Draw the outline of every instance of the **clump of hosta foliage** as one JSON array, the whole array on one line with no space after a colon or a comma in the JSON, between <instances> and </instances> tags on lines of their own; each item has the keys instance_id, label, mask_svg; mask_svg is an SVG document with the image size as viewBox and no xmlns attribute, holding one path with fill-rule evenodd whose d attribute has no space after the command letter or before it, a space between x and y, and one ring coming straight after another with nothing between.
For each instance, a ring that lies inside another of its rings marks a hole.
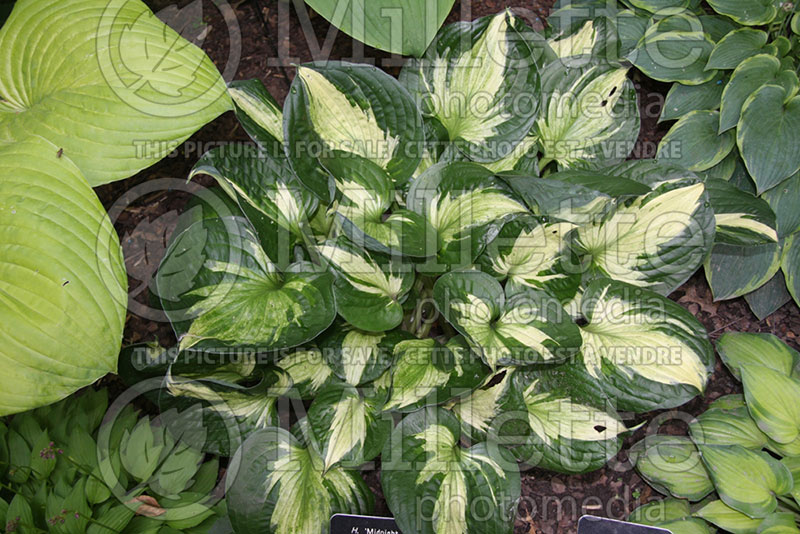
<instances>
[{"instance_id":1,"label":"clump of hosta foliage","mask_svg":"<svg viewBox=\"0 0 800 534\"><path fill-rule=\"evenodd\" d=\"M704 263L706 276L717 301L743 296L759 319L768 315L793 298L800 304L800 173L800 107L797 54L800 49L800 4L767 0L747 1L725 0L625 0L618 3L601 0L565 0L557 2L549 21L558 40L599 56L633 63L645 76L663 82L672 82L659 120L675 122L658 147L657 160L678 164L703 176L717 216L718 231L713 252Z\"/></svg>"},{"instance_id":2,"label":"clump of hosta foliage","mask_svg":"<svg viewBox=\"0 0 800 534\"><path fill-rule=\"evenodd\" d=\"M745 394L723 396L689 424L689 436L653 435L633 446L631 457L642 477L656 489L671 498L641 506L630 515L628 521L664 527L676 534L705 534L713 531L709 524L734 534L797 533L800 517L800 355L773 335L734 333L721 336L717 347L723 361L733 375L742 382Z\"/></svg>"},{"instance_id":3,"label":"clump of hosta foliage","mask_svg":"<svg viewBox=\"0 0 800 534\"><path fill-rule=\"evenodd\" d=\"M240 122L256 144L223 146L205 154L191 173L212 175L226 195L197 202L185 213L157 276L157 293L181 343L173 352L142 348L123 355L122 372L132 380L165 376L160 405L185 411L199 401L208 450L233 456L228 506L235 532L320 533L334 512L369 512L373 499L357 468L381 456L381 484L388 504L403 532L511 532L520 492L519 463L575 474L597 469L616 453L629 429L618 411L638 413L677 406L703 392L713 366L713 351L702 324L667 297L707 259L716 233L715 215L703 177L669 162L625 162L640 130L637 98L625 66L573 54L571 49L535 33L508 11L499 15L443 28L423 58L408 61L398 80L371 66L334 62L300 66L282 110L258 81L238 82L230 88ZM294 406L293 417L279 418L281 405Z\"/></svg>"},{"instance_id":4,"label":"clump of hosta foliage","mask_svg":"<svg viewBox=\"0 0 800 534\"><path fill-rule=\"evenodd\" d=\"M107 415L108 392L104 389L72 397L54 405L19 414L0 423L0 532L27 534L49 533L60 534L181 534L206 534L225 512L219 493L215 492L219 470L218 459L205 461L205 455L174 436L161 421L140 416L131 406Z\"/></svg>"}]
</instances>

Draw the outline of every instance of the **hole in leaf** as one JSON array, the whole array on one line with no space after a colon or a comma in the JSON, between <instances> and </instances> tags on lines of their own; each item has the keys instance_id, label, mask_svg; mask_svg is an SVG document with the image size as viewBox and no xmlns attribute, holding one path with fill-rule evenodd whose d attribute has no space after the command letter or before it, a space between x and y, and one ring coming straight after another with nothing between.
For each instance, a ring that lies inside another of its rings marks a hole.
<instances>
[{"instance_id":1,"label":"hole in leaf","mask_svg":"<svg viewBox=\"0 0 800 534\"><path fill-rule=\"evenodd\" d=\"M606 429L606 427L601 425L596 425L595 427L594 425L594 430L595 430L599 433L601 433L605 431Z\"/></svg>"}]
</instances>

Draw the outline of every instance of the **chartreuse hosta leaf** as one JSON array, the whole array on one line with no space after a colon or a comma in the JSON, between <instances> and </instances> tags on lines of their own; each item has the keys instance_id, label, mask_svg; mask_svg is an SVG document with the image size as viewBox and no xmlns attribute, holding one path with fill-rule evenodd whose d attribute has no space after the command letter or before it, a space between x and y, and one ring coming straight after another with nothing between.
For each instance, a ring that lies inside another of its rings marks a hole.
<instances>
[{"instance_id":1,"label":"chartreuse hosta leaf","mask_svg":"<svg viewBox=\"0 0 800 534\"><path fill-rule=\"evenodd\" d=\"M286 395L299 397L303 399L311 399L315 397L318 391L326 385L336 381L333 370L328 364L321 350L315 347L300 347L279 360L276 365L288 373L292 381L292 388Z\"/></svg>"},{"instance_id":2,"label":"chartreuse hosta leaf","mask_svg":"<svg viewBox=\"0 0 800 534\"><path fill-rule=\"evenodd\" d=\"M394 430L384 449L382 459L381 482L388 505L402 531L424 534L512 533L520 492L520 482L518 468L512 456L503 448L487 443L481 443L466 449L460 446L460 430L458 421L453 414L440 408L429 408L407 416Z\"/></svg>"},{"instance_id":3,"label":"chartreuse hosta leaf","mask_svg":"<svg viewBox=\"0 0 800 534\"><path fill-rule=\"evenodd\" d=\"M797 534L800 530L797 525L796 520L796 515L790 511L779 511L765 517L759 526L758 531L759 534Z\"/></svg>"},{"instance_id":4,"label":"chartreuse hosta leaf","mask_svg":"<svg viewBox=\"0 0 800 534\"><path fill-rule=\"evenodd\" d=\"M334 374L347 383L353 386L363 385L376 379L380 376L391 366L394 355L394 348L399 342L414 338L411 334L401 330L394 330L386 332L373 333L361 331L351 327L344 326L329 329L318 341L326 362Z\"/></svg>"},{"instance_id":5,"label":"chartreuse hosta leaf","mask_svg":"<svg viewBox=\"0 0 800 534\"><path fill-rule=\"evenodd\" d=\"M740 367L741 376L748 410L760 429L777 443L786 445L797 441L800 436L800 382L785 374L765 366L754 364L745 364Z\"/></svg>"},{"instance_id":6,"label":"chartreuse hosta leaf","mask_svg":"<svg viewBox=\"0 0 800 534\"><path fill-rule=\"evenodd\" d=\"M762 518L753 518L729 506L720 500L713 500L706 504L696 512L697 516L728 532L735 534L755 534L763 520Z\"/></svg>"},{"instance_id":7,"label":"chartreuse hosta leaf","mask_svg":"<svg viewBox=\"0 0 800 534\"><path fill-rule=\"evenodd\" d=\"M746 406L743 403L739 406L728 408L721 408L712 406L689 424L692 439L695 443L705 445L740 445L751 450L759 450L767 446L769 439L758 427L750 415Z\"/></svg>"},{"instance_id":8,"label":"chartreuse hosta leaf","mask_svg":"<svg viewBox=\"0 0 800 534\"><path fill-rule=\"evenodd\" d=\"M513 448L515 456L530 465L567 473L580 473L592 471L601 467L620 450L627 429L618 414L606 404L607 400L584 390L559 369L521 370L514 374L514 387L522 391L531 435L520 447Z\"/></svg>"},{"instance_id":9,"label":"chartreuse hosta leaf","mask_svg":"<svg viewBox=\"0 0 800 534\"><path fill-rule=\"evenodd\" d=\"M657 159L682 166L691 171L705 171L720 163L734 149L736 142L735 135L731 132L724 132L718 135L719 111L692 111L679 119L670 129L660 142L658 148Z\"/></svg>"},{"instance_id":10,"label":"chartreuse hosta leaf","mask_svg":"<svg viewBox=\"0 0 800 534\"><path fill-rule=\"evenodd\" d=\"M781 459L781 462L788 468L792 475L794 484L791 493L796 502L800 502L800 456L795 455L793 456L787 456Z\"/></svg>"},{"instance_id":11,"label":"chartreuse hosta leaf","mask_svg":"<svg viewBox=\"0 0 800 534\"><path fill-rule=\"evenodd\" d=\"M687 180L678 180L658 186L652 192L627 202L594 224L582 226L575 232L575 241L579 252L589 255L591 260L591 270L597 274L655 290L667 295L684 282L703 262L712 244L715 230L714 216L703 184Z\"/></svg>"},{"instance_id":12,"label":"chartreuse hosta leaf","mask_svg":"<svg viewBox=\"0 0 800 534\"><path fill-rule=\"evenodd\" d=\"M423 134L421 117L410 95L394 78L373 66L351 64L343 62L325 62L301 66L284 105L284 127L287 154L301 181L322 200L327 202L331 200L333 191L327 172L319 165L318 158L334 151L346 151L370 160L388 172L395 184L402 185L411 177L421 158Z\"/></svg>"},{"instance_id":13,"label":"chartreuse hosta leaf","mask_svg":"<svg viewBox=\"0 0 800 534\"><path fill-rule=\"evenodd\" d=\"M735 378L741 381L741 368L748 365L758 365L770 368L786 376L791 376L800 362L800 354L772 334L758 333L730 332L722 335L717 342L717 349L723 362Z\"/></svg>"},{"instance_id":14,"label":"chartreuse hosta leaf","mask_svg":"<svg viewBox=\"0 0 800 534\"><path fill-rule=\"evenodd\" d=\"M399 78L419 103L424 117L439 123L447 133L447 138L466 155L475 161L492 162L507 156L528 134L538 111L540 84L537 60L538 50L534 50L533 32L518 18L508 10L496 15L479 19L471 23L463 22L444 27L423 58L407 62Z\"/></svg>"},{"instance_id":15,"label":"chartreuse hosta leaf","mask_svg":"<svg viewBox=\"0 0 800 534\"><path fill-rule=\"evenodd\" d=\"M237 80L230 83L227 91L233 102L237 119L242 127L259 147L275 156L284 155L283 144L283 121L282 110L274 98L269 92L261 80L253 79L249 80Z\"/></svg>"},{"instance_id":16,"label":"chartreuse hosta leaf","mask_svg":"<svg viewBox=\"0 0 800 534\"><path fill-rule=\"evenodd\" d=\"M640 475L659 492L679 498L697 502L705 497L715 489L694 443L688 438L682 436L660 435L651 435L637 443L630 449L629 457Z\"/></svg>"},{"instance_id":17,"label":"chartreuse hosta leaf","mask_svg":"<svg viewBox=\"0 0 800 534\"><path fill-rule=\"evenodd\" d=\"M29 0L16 4L11 16L0 31L0 47L4 52L0 70L0 144L18 142L32 134L48 139L80 168L89 184L94 186L128 177L164 157L200 127L231 107L224 81L209 58L200 49L186 41L157 18L142 1L134 0L68 0L57 5L41 0Z\"/></svg>"},{"instance_id":18,"label":"chartreuse hosta leaf","mask_svg":"<svg viewBox=\"0 0 800 534\"><path fill-rule=\"evenodd\" d=\"M787 467L765 452L749 450L737 445L720 446L698 445L701 456L721 500L726 504L752 518L763 518L775 511L777 504L776 496L788 494L793 489L793 481L791 473Z\"/></svg>"},{"instance_id":19,"label":"chartreuse hosta leaf","mask_svg":"<svg viewBox=\"0 0 800 534\"><path fill-rule=\"evenodd\" d=\"M333 276L306 262L294 263L281 273L263 251L251 226L241 216L199 220L178 236L170 246L160 267L157 281L163 306L181 340L181 348L187 348L200 344L215 348L235 346L252 347L261 350L286 348L299 345L314 338L331 324L336 313L332 288ZM190 273L191 279L181 279L182 285L171 286L170 273ZM186 254L193 249L197 254Z\"/></svg>"},{"instance_id":20,"label":"chartreuse hosta leaf","mask_svg":"<svg viewBox=\"0 0 800 534\"><path fill-rule=\"evenodd\" d=\"M772 0L757 0L753 1L745 0L709 0L708 4L718 13L729 17L740 24L747 26L760 26L770 23L778 15L780 3Z\"/></svg>"},{"instance_id":21,"label":"chartreuse hosta leaf","mask_svg":"<svg viewBox=\"0 0 800 534\"><path fill-rule=\"evenodd\" d=\"M711 534L711 530L705 521L691 516L691 511L688 501L671 497L664 499L650 502L635 509L626 519L629 522L652 526L666 529L674 534Z\"/></svg>"},{"instance_id":22,"label":"chartreuse hosta leaf","mask_svg":"<svg viewBox=\"0 0 800 534\"><path fill-rule=\"evenodd\" d=\"M57 157L58 147L40 138L32 137L27 140L0 147L0 326L0 368L9 380L0 393L0 414L16 413L54 402L116 370L127 302L125 269L117 235L105 211L81 172L67 156Z\"/></svg>"},{"instance_id":23,"label":"chartreuse hosta leaf","mask_svg":"<svg viewBox=\"0 0 800 534\"><path fill-rule=\"evenodd\" d=\"M588 324L579 328L583 339L582 354L586 370L620 409L638 412L678 406L704 391L714 364L714 354L705 329L695 317L678 304L655 293L620 282L608 280L596 280L586 288L582 301L582 312Z\"/></svg>"},{"instance_id":24,"label":"chartreuse hosta leaf","mask_svg":"<svg viewBox=\"0 0 800 534\"><path fill-rule=\"evenodd\" d=\"M283 428L269 427L250 436L233 458L229 467L227 498L230 520L236 532L242 534L319 534L326 531L333 513L342 512L362 514L371 512L374 498L358 472L336 467L325 470L323 457L314 448L306 446Z\"/></svg>"},{"instance_id":25,"label":"chartreuse hosta leaf","mask_svg":"<svg viewBox=\"0 0 800 534\"><path fill-rule=\"evenodd\" d=\"M713 209L716 223L716 229L715 242L724 244L745 246L770 242L777 242L778 238L775 215L767 202L738 188L729 182L717 179L708 179L705 183L706 190Z\"/></svg>"},{"instance_id":26,"label":"chartreuse hosta leaf","mask_svg":"<svg viewBox=\"0 0 800 534\"><path fill-rule=\"evenodd\" d=\"M636 91L627 76L628 69L611 66L598 60L583 61L577 66L570 65L570 60L550 62L544 70L542 76L542 89L545 96L543 106L534 128L544 155L543 166L550 161L556 161L560 165L566 167L576 164L606 165L624 160L630 153L639 133L640 123Z\"/></svg>"},{"instance_id":27,"label":"chartreuse hosta leaf","mask_svg":"<svg viewBox=\"0 0 800 534\"><path fill-rule=\"evenodd\" d=\"M421 214L405 209L394 209L390 215L385 216L395 199L395 188L387 172L373 162L355 155L336 152L331 158L319 158L333 178L338 199L330 211L336 214L345 234L360 247L395 255L399 254L414 257L423 257L435 254L436 250L435 234Z\"/></svg>"},{"instance_id":28,"label":"chartreuse hosta leaf","mask_svg":"<svg viewBox=\"0 0 800 534\"><path fill-rule=\"evenodd\" d=\"M473 163L457 162L436 164L421 174L412 184L407 197L408 208L424 217L433 229L436 241L436 259L434 264L419 266L419 270L439 272L450 267L469 265L476 259L483 247L497 235L506 220L527 212L527 208L515 197L507 185L485 168Z\"/></svg>"},{"instance_id":29,"label":"chartreuse hosta leaf","mask_svg":"<svg viewBox=\"0 0 800 534\"><path fill-rule=\"evenodd\" d=\"M562 362L575 355L580 344L580 332L556 299L541 291L530 289L521 289L511 294L505 293L499 282L490 275L479 271L461 271L449 273L439 278L434 286L434 299L440 312L466 339L492 369L500 365Z\"/></svg>"}]
</instances>

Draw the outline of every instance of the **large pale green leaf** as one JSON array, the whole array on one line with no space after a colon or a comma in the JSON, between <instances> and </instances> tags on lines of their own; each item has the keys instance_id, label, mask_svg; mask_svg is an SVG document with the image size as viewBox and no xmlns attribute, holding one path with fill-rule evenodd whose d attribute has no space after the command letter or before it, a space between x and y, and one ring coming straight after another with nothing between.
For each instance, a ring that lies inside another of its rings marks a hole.
<instances>
[{"instance_id":1,"label":"large pale green leaf","mask_svg":"<svg viewBox=\"0 0 800 534\"><path fill-rule=\"evenodd\" d=\"M740 445L751 450L759 450L765 447L769 441L767 437L758 427L749 414L746 406L742 405L731 409L715 408L710 408L689 424L692 439L696 444L707 445Z\"/></svg>"},{"instance_id":2,"label":"large pale green leaf","mask_svg":"<svg viewBox=\"0 0 800 534\"><path fill-rule=\"evenodd\" d=\"M387 171L397 186L404 184L411 176L421 160L423 133L421 116L408 92L392 77L373 66L352 64L343 62L325 62L301 66L284 105L284 122L286 152L300 180L324 202L332 201L333 185L327 173L319 163L318 158L340 151L349 152L372 161Z\"/></svg>"},{"instance_id":3,"label":"large pale green leaf","mask_svg":"<svg viewBox=\"0 0 800 534\"><path fill-rule=\"evenodd\" d=\"M776 497L790 492L793 487L793 479L789 469L771 456L764 452L749 450L737 445L717 446L710 446L699 445L700 454L721 500L730 507L752 518L763 518L775 511L777 504Z\"/></svg>"},{"instance_id":4,"label":"large pale green leaf","mask_svg":"<svg viewBox=\"0 0 800 534\"><path fill-rule=\"evenodd\" d=\"M748 26L759 26L768 24L778 15L779 11L780 3L773 0L709 0L708 4L718 13L729 17L740 24Z\"/></svg>"},{"instance_id":5,"label":"large pale green leaf","mask_svg":"<svg viewBox=\"0 0 800 534\"><path fill-rule=\"evenodd\" d=\"M416 99L425 119L438 122L447 134L447 139L468 157L477 161L490 162L506 157L528 134L538 111L540 81L533 33L521 20L507 10L490 17L481 18L473 22L461 22L444 27L422 59L408 61L401 73L400 80Z\"/></svg>"},{"instance_id":6,"label":"large pale green leaf","mask_svg":"<svg viewBox=\"0 0 800 534\"><path fill-rule=\"evenodd\" d=\"M622 161L629 155L638 136L640 125L637 95L632 83L627 77L628 68L614 67L599 60L584 61L576 65L568 64L570 60L550 62L542 73L543 108L533 130L538 135L544 158L542 166L552 160L565 167L577 164L606 165Z\"/></svg>"},{"instance_id":7,"label":"large pale green leaf","mask_svg":"<svg viewBox=\"0 0 800 534\"><path fill-rule=\"evenodd\" d=\"M716 76L707 82L697 85L686 85L679 83L673 84L667 94L660 117L658 122L679 119L691 111L704 110L719 110L722 94L728 79L728 75L719 71Z\"/></svg>"},{"instance_id":8,"label":"large pale green leaf","mask_svg":"<svg viewBox=\"0 0 800 534\"><path fill-rule=\"evenodd\" d=\"M714 364L713 348L707 338L706 330L693 315L677 304L657 294L620 282L599 279L589 285L583 295L581 307L588 324L581 326L583 363L588 373L616 404L619 409L638 412L678 406L704 391Z\"/></svg>"},{"instance_id":9,"label":"large pale green leaf","mask_svg":"<svg viewBox=\"0 0 800 534\"><path fill-rule=\"evenodd\" d=\"M93 186L129 177L164 157L200 127L231 107L224 82L211 61L200 49L186 41L163 23L140 0L66 0L55 5L45 0L24 0L16 3L14 11L0 32L0 50L4 51L0 65L0 144L19 141L32 134L48 139L80 168L89 184Z\"/></svg>"},{"instance_id":10,"label":"large pale green leaf","mask_svg":"<svg viewBox=\"0 0 800 534\"><path fill-rule=\"evenodd\" d=\"M580 345L580 332L556 299L543 292L528 288L516 290L511 294L505 293L499 282L488 274L478 271L462 271L449 273L439 278L434 286L434 299L441 314L462 334L493 370L497 365L545 363L562 362L575 355Z\"/></svg>"},{"instance_id":11,"label":"large pale green leaf","mask_svg":"<svg viewBox=\"0 0 800 534\"><path fill-rule=\"evenodd\" d=\"M777 243L768 243L759 245L739 246L720 244L714 246L711 254L705 259L704 268L706 278L710 286L715 300L723 300L735 298L747 294L760 287L774 276L780 267L781 257L781 246Z\"/></svg>"},{"instance_id":12,"label":"large pale green leaf","mask_svg":"<svg viewBox=\"0 0 800 534\"><path fill-rule=\"evenodd\" d=\"M325 470L323 466L323 458L313 447L307 447L285 430L272 427L251 435L232 459L227 476L227 507L231 523L237 534L318 534L327 531L331 515L338 512L365 514L372 510L374 497L358 472L335 467Z\"/></svg>"},{"instance_id":13,"label":"large pale green leaf","mask_svg":"<svg viewBox=\"0 0 800 534\"><path fill-rule=\"evenodd\" d=\"M755 364L745 364L740 367L741 376L748 410L760 429L777 443L785 445L795 442L800 436L800 382L788 375L769 367Z\"/></svg>"},{"instance_id":14,"label":"large pale green leaf","mask_svg":"<svg viewBox=\"0 0 800 534\"><path fill-rule=\"evenodd\" d=\"M419 56L423 54L453 6L454 0L437 0L433 2L418 0L374 0L364 3L349 0L345 2L339 2L332 0L306 0L307 4L324 17L333 25L355 39L375 48L402 55Z\"/></svg>"},{"instance_id":15,"label":"large pale green leaf","mask_svg":"<svg viewBox=\"0 0 800 534\"><path fill-rule=\"evenodd\" d=\"M763 519L759 518L752 518L741 512L732 508L720 500L713 500L706 504L696 512L696 515L724 530L733 534L756 534Z\"/></svg>"},{"instance_id":16,"label":"large pale green leaf","mask_svg":"<svg viewBox=\"0 0 800 534\"><path fill-rule=\"evenodd\" d=\"M792 475L794 483L791 494L796 501L800 500L800 456L788 456L781 459L781 461L790 471Z\"/></svg>"},{"instance_id":17,"label":"large pale green leaf","mask_svg":"<svg viewBox=\"0 0 800 534\"><path fill-rule=\"evenodd\" d=\"M785 277L787 287L795 302L800 306L800 231L788 237L784 245L784 252L781 263L781 268Z\"/></svg>"},{"instance_id":18,"label":"large pale green leaf","mask_svg":"<svg viewBox=\"0 0 800 534\"><path fill-rule=\"evenodd\" d=\"M651 435L631 447L629 457L640 475L659 492L679 498L698 501L714 491L714 486L702 461L697 448L690 439L682 436L658 435Z\"/></svg>"},{"instance_id":19,"label":"large pale green leaf","mask_svg":"<svg viewBox=\"0 0 800 534\"><path fill-rule=\"evenodd\" d=\"M689 504L686 500L670 497L648 503L637 508L625 519L630 522L666 529L673 534L712 534L712 530L703 519L692 517Z\"/></svg>"},{"instance_id":20,"label":"large pale green leaf","mask_svg":"<svg viewBox=\"0 0 800 534\"><path fill-rule=\"evenodd\" d=\"M335 326L323 335L318 341L326 361L332 370L340 379L353 386L363 385L376 379L391 366L394 355L394 348L400 342L414 337L403 330L393 330L388 332L372 333L361 331L347 326L339 327Z\"/></svg>"},{"instance_id":21,"label":"large pale green leaf","mask_svg":"<svg viewBox=\"0 0 800 534\"><path fill-rule=\"evenodd\" d=\"M122 254L116 233L103 208L81 172L67 156L57 157L58 146L39 138L32 138L0 147L0 326L0 368L8 380L0 393L0 414L13 413L52 403L116 370L127 303L127 285Z\"/></svg>"},{"instance_id":22,"label":"large pale green leaf","mask_svg":"<svg viewBox=\"0 0 800 534\"><path fill-rule=\"evenodd\" d=\"M729 332L722 335L717 342L717 349L723 362L734 377L741 381L741 368L748 365L756 365L768 367L789 377L800 363L800 354L772 334L760 333Z\"/></svg>"},{"instance_id":23,"label":"large pale green leaf","mask_svg":"<svg viewBox=\"0 0 800 534\"><path fill-rule=\"evenodd\" d=\"M512 533L520 492L520 482L518 468L512 456L502 448L482 442L466 450L459 445L460 433L458 420L447 410L431 408L407 416L395 429L384 449L381 472L381 484L389 507L402 531L424 534L456 534L479 533L508 534Z\"/></svg>"},{"instance_id":24,"label":"large pale green leaf","mask_svg":"<svg viewBox=\"0 0 800 534\"><path fill-rule=\"evenodd\" d=\"M766 201L739 189L734 185L724 180L714 179L708 179L705 183L707 194L715 215L716 228L715 242L720 243L743 246L774 242L778 241L775 215Z\"/></svg>"},{"instance_id":25,"label":"large pale green leaf","mask_svg":"<svg viewBox=\"0 0 800 534\"><path fill-rule=\"evenodd\" d=\"M716 44L709 58L706 69L734 69L744 60L759 53L767 42L768 36L766 32L759 30L748 28L742 28L728 34Z\"/></svg>"},{"instance_id":26,"label":"large pale green leaf","mask_svg":"<svg viewBox=\"0 0 800 534\"><path fill-rule=\"evenodd\" d=\"M693 111L680 118L670 129L659 143L656 158L660 160L682 166L692 171L705 171L720 163L735 148L736 140L734 134L730 131L718 135L719 113L715 111Z\"/></svg>"}]
</instances>

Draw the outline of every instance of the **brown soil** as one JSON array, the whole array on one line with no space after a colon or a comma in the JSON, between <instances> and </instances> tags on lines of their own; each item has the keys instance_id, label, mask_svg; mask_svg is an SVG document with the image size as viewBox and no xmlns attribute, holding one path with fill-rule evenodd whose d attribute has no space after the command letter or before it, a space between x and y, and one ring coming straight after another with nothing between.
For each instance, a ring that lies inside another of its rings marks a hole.
<instances>
[{"instance_id":1,"label":"brown soil","mask_svg":"<svg viewBox=\"0 0 800 534\"><path fill-rule=\"evenodd\" d=\"M632 509L657 495L631 470L624 451L604 469L582 476L565 476L534 469L523 474L522 498L515 533L574 533L579 515L587 514L622 518ZM279 50L287 52L293 64L313 60L310 46L300 28L308 21L319 44L324 42L331 26L322 18L310 12L307 19L299 17L290 3L248 0L232 1L231 5L237 18L241 35L241 58L234 79L260 78L280 103L287 94L293 70L290 64L280 65L273 61ZM189 193L177 191L157 191L143 197L122 212L115 223L125 251L131 289L139 288L149 280L158 265L176 217L190 197ZM714 304L702 273L698 273L671 297L701 319L713 339L727 331L772 332L797 349L800 332L800 312L795 304L789 303L765 320L758 322L741 299ZM98 193L106 208L139 184L159 178L175 178L183 180L207 144L248 139L231 113L227 113L199 131L170 157L127 180L98 188ZM541 27L552 1L485 0L471 4L465 0L457 3L447 21L464 20L495 13L504 8L513 8L532 25ZM639 157L653 157L653 149L667 129L656 122L665 90L664 86L640 81L636 72L634 78L640 92L643 117L642 131L634 154ZM220 12L209 0L204 0L203 18L208 30L202 47L222 70L231 48L228 29ZM128 315L124 337L125 343L156 341L166 346L174 343L174 336L167 321ZM712 400L722 395L740 391L740 386L719 363L706 395L682 407L681 413L698 414ZM345 35L340 33L334 40L327 57L333 59L357 57L360 49ZM363 47L364 58L378 62L394 75L398 72L398 61L385 53ZM377 497L376 515L391 515L381 495L378 469L365 474ZM663 432L681 432L684 428L676 411L657 416ZM288 31L279 31L279 17L289 10ZM157 11L174 1L154 0L149 2ZM147 305L147 291L142 291L134 298L139 303ZM629 445L642 437L644 430L640 430L625 443ZM200 183L207 186L212 182L201 179Z\"/></svg>"}]
</instances>

